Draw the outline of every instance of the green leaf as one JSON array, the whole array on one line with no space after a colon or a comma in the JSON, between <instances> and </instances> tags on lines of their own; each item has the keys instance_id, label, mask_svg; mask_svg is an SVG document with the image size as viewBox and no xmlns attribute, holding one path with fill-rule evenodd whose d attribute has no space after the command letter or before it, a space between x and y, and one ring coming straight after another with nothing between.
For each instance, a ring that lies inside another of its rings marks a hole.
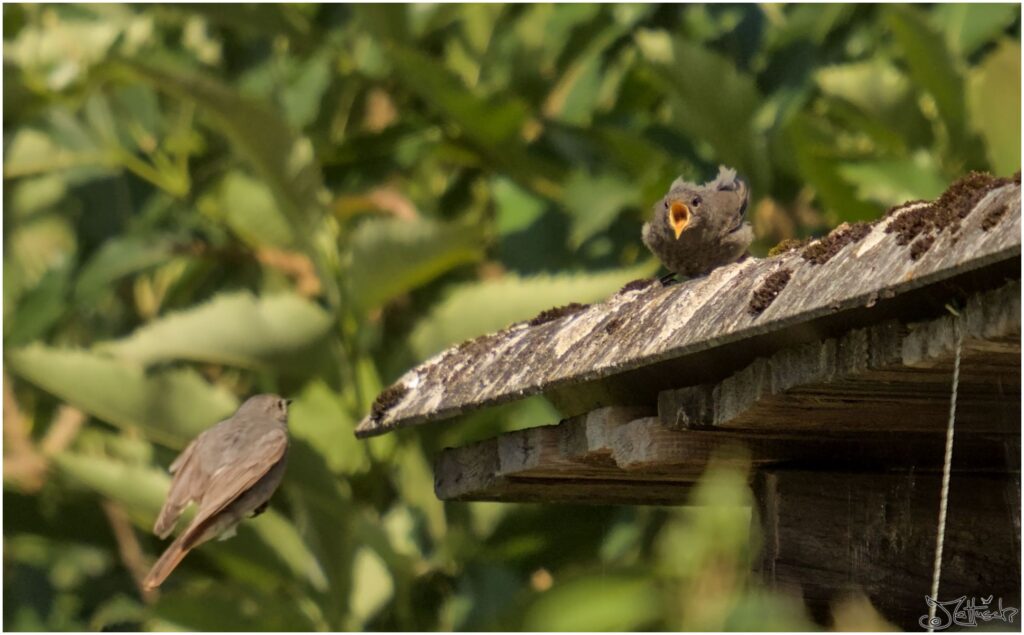
<instances>
[{"instance_id":1,"label":"green leaf","mask_svg":"<svg viewBox=\"0 0 1024 635\"><path fill-rule=\"evenodd\" d=\"M496 208L498 234L504 236L527 228L540 217L546 207L546 202L518 186L511 180L501 177L495 177L492 182L491 189Z\"/></svg>"},{"instance_id":2,"label":"green leaf","mask_svg":"<svg viewBox=\"0 0 1024 635\"><path fill-rule=\"evenodd\" d=\"M85 265L78 276L75 289L76 302L88 302L94 300L102 293L110 290L112 284L128 275L145 271L165 263L174 256L174 241L167 236L147 237L129 235L115 237L106 242Z\"/></svg>"},{"instance_id":3,"label":"green leaf","mask_svg":"<svg viewBox=\"0 0 1024 635\"><path fill-rule=\"evenodd\" d=\"M427 219L371 218L362 223L353 233L351 241L350 263L347 276L353 301L363 309L371 309L394 297L424 284L455 267L482 259L484 240L480 226L449 224Z\"/></svg>"},{"instance_id":4,"label":"green leaf","mask_svg":"<svg viewBox=\"0 0 1024 635\"><path fill-rule=\"evenodd\" d=\"M1020 5L1011 3L952 3L936 5L931 11L932 25L943 31L951 50L965 58L970 56L987 43L996 38L1020 16Z\"/></svg>"},{"instance_id":5,"label":"green leaf","mask_svg":"<svg viewBox=\"0 0 1024 635\"><path fill-rule=\"evenodd\" d=\"M10 214L15 217L26 218L37 212L56 206L67 195L67 184L62 175L53 173L31 178L25 178L10 184L12 193L10 205L8 209Z\"/></svg>"},{"instance_id":6,"label":"green leaf","mask_svg":"<svg viewBox=\"0 0 1024 635\"><path fill-rule=\"evenodd\" d=\"M156 631L177 630L211 632L222 631L300 631L327 630L324 626L311 619L302 602L283 589L267 593L255 593L233 581L226 583L211 581L212 583L174 589L164 593L152 610L155 618L147 622L146 629Z\"/></svg>"},{"instance_id":7,"label":"green leaf","mask_svg":"<svg viewBox=\"0 0 1024 635\"><path fill-rule=\"evenodd\" d=\"M579 578L560 584L545 592L528 608L524 619L523 631L631 631L644 630L660 620L662 612L659 592L650 579L633 578L620 575L602 575Z\"/></svg>"},{"instance_id":8,"label":"green leaf","mask_svg":"<svg viewBox=\"0 0 1024 635\"><path fill-rule=\"evenodd\" d=\"M248 159L278 199L292 221L300 227L308 228L318 221L323 211L321 196L323 185L319 169L314 159L309 141L295 133L280 116L261 105L246 99L229 87L212 78L136 61L124 62L127 67L159 89L184 99L197 101L216 118L222 131Z\"/></svg>"},{"instance_id":9,"label":"green leaf","mask_svg":"<svg viewBox=\"0 0 1024 635\"><path fill-rule=\"evenodd\" d=\"M589 36L587 43L569 64L562 75L552 88L544 105L545 116L571 124L586 126L590 124L593 113L597 109L605 73L604 54L618 39L631 30L636 22L643 18L651 11L650 7L637 7L639 11L623 5L617 8L616 19L599 31Z\"/></svg>"},{"instance_id":10,"label":"green leaf","mask_svg":"<svg viewBox=\"0 0 1024 635\"><path fill-rule=\"evenodd\" d=\"M328 237L320 226L326 210L326 194L319 166L315 160L313 147L309 140L295 133L279 115L261 105L243 97L235 90L209 77L136 61L122 61L118 67L185 101L195 101L205 108L217 122L217 130L222 131L255 169L259 177L271 190L288 219L300 243L316 265L329 302L335 307L341 300L328 265L334 255L328 246Z\"/></svg>"},{"instance_id":11,"label":"green leaf","mask_svg":"<svg viewBox=\"0 0 1024 635\"><path fill-rule=\"evenodd\" d=\"M69 267L75 255L77 237L66 219L56 214L36 215L27 222L18 223L5 235L4 274L4 315L12 315L21 294L36 287L50 270Z\"/></svg>"},{"instance_id":12,"label":"green leaf","mask_svg":"<svg viewBox=\"0 0 1024 635\"><path fill-rule=\"evenodd\" d=\"M629 207L641 207L642 205L635 183L612 174L592 176L582 172L575 172L567 183L564 196L565 204L572 213L573 221L570 237L570 245L576 249L590 238L606 230L616 219L622 210Z\"/></svg>"},{"instance_id":13,"label":"green leaf","mask_svg":"<svg viewBox=\"0 0 1024 635\"><path fill-rule=\"evenodd\" d=\"M321 110L321 101L331 79L330 61L326 55L319 55L300 65L297 73L281 96L282 103L288 122L297 129L301 129L313 122Z\"/></svg>"},{"instance_id":14,"label":"green leaf","mask_svg":"<svg viewBox=\"0 0 1024 635\"><path fill-rule=\"evenodd\" d=\"M297 576L308 581L317 591L324 591L328 588L326 578L320 565L303 540L295 526L283 515L274 509L269 509L252 522L247 524L262 541L267 548Z\"/></svg>"},{"instance_id":15,"label":"green leaf","mask_svg":"<svg viewBox=\"0 0 1024 635\"><path fill-rule=\"evenodd\" d=\"M518 135L527 117L527 106L516 97L490 101L482 99L471 92L441 64L414 49L392 43L389 54L405 87L411 90L428 103L444 117L460 126L465 134L481 145L487 147L501 147L507 144L519 145Z\"/></svg>"},{"instance_id":16,"label":"green leaf","mask_svg":"<svg viewBox=\"0 0 1024 635\"><path fill-rule=\"evenodd\" d=\"M287 218L281 211L268 186L238 171L229 173L221 184L219 201L226 224L250 247L257 248L265 246L288 247L295 243L294 235Z\"/></svg>"},{"instance_id":17,"label":"green leaf","mask_svg":"<svg viewBox=\"0 0 1024 635\"><path fill-rule=\"evenodd\" d=\"M770 179L765 147L758 140L764 136L755 132L755 118L762 100L753 77L739 70L732 60L681 37L676 37L667 42L665 32L641 31L637 37L639 47L662 80L661 87L671 98L673 120L678 127L694 140L706 143L717 158L748 176L756 190L767 189Z\"/></svg>"},{"instance_id":18,"label":"green leaf","mask_svg":"<svg viewBox=\"0 0 1024 635\"><path fill-rule=\"evenodd\" d=\"M162 361L187 360L226 364L250 368L260 368L280 358L308 349L326 335L333 322L331 316L317 305L297 295L281 294L257 298L247 292L220 294L207 302L160 318L137 330L127 338L97 345L98 349L124 359L146 365Z\"/></svg>"},{"instance_id":19,"label":"green leaf","mask_svg":"<svg viewBox=\"0 0 1024 635\"><path fill-rule=\"evenodd\" d=\"M798 168L809 184L814 187L825 208L844 221L866 220L876 218L881 210L875 205L861 199L857 195L854 187L839 174L839 166L844 162L835 158L835 137L828 131L823 129L822 123L809 115L801 113L794 117L787 129L786 133L794 152Z\"/></svg>"},{"instance_id":20,"label":"green leaf","mask_svg":"<svg viewBox=\"0 0 1024 635\"><path fill-rule=\"evenodd\" d=\"M4 324L5 334L4 343L7 347L21 345L42 337L64 314L67 306L66 297L69 281L69 267L57 267L48 271L35 287L29 290L20 298L16 309Z\"/></svg>"},{"instance_id":21,"label":"green leaf","mask_svg":"<svg viewBox=\"0 0 1024 635\"><path fill-rule=\"evenodd\" d=\"M222 388L209 385L192 370L182 369L146 373L140 366L82 350L48 348L38 344L7 352L7 361L12 372L70 404L98 418L128 430L141 429L149 439L174 447L181 447L204 429L231 414L238 405L235 397Z\"/></svg>"},{"instance_id":22,"label":"green leaf","mask_svg":"<svg viewBox=\"0 0 1024 635\"><path fill-rule=\"evenodd\" d=\"M955 148L960 148L966 139L966 115L964 83L959 61L951 53L943 36L931 27L918 9L898 5L889 5L886 14L886 21L917 85L930 94L934 99L939 112L953 140Z\"/></svg>"},{"instance_id":23,"label":"green leaf","mask_svg":"<svg viewBox=\"0 0 1024 635\"><path fill-rule=\"evenodd\" d=\"M935 199L946 189L947 183L933 157L926 152L921 152L911 159L885 159L838 164L838 171L843 178L856 186L858 198L874 201L886 207L917 199Z\"/></svg>"},{"instance_id":24,"label":"green leaf","mask_svg":"<svg viewBox=\"0 0 1024 635\"><path fill-rule=\"evenodd\" d=\"M514 322L531 318L542 310L575 302L592 302L604 299L620 289L625 283L638 278L653 275L657 268L657 262L649 262L636 267L601 273L587 273L548 275L524 278L513 275L507 275L499 279L461 285L456 288L416 325L409 339L411 346L418 359L424 359L454 343L503 328Z\"/></svg>"},{"instance_id":25,"label":"green leaf","mask_svg":"<svg viewBox=\"0 0 1024 635\"><path fill-rule=\"evenodd\" d=\"M765 49L771 51L776 51L801 40L808 40L818 46L826 42L828 35L836 28L846 23L854 9L853 5L836 3L832 4L813 5L809 4L803 5L797 4L783 5L785 13L779 12L781 20L778 24L768 21L765 36Z\"/></svg>"},{"instance_id":26,"label":"green leaf","mask_svg":"<svg viewBox=\"0 0 1024 635\"><path fill-rule=\"evenodd\" d=\"M404 444L399 449L395 458L395 475L393 483L400 494L402 501L422 516L430 536L436 543L441 543L447 530L447 522L443 502L435 495L433 472L420 444Z\"/></svg>"},{"instance_id":27,"label":"green leaf","mask_svg":"<svg viewBox=\"0 0 1024 635\"><path fill-rule=\"evenodd\" d=\"M921 115L908 77L888 60L881 57L866 61L823 67L814 74L815 81L822 93L830 97L842 100L856 107L866 116L866 121L854 127L869 133L873 132L869 126L881 124L898 143L902 147L927 140L927 123Z\"/></svg>"},{"instance_id":28,"label":"green leaf","mask_svg":"<svg viewBox=\"0 0 1024 635\"><path fill-rule=\"evenodd\" d=\"M318 379L308 384L289 409L289 430L294 437L306 440L322 457L331 470L340 474L355 474L362 473L369 469L370 463L366 445L355 438L354 433L355 423L342 406L339 396Z\"/></svg>"},{"instance_id":29,"label":"green leaf","mask_svg":"<svg viewBox=\"0 0 1024 635\"><path fill-rule=\"evenodd\" d=\"M60 472L80 485L97 492L102 496L116 501L127 507L140 528L149 529L161 508L171 481L166 473L159 469L119 462L108 457L83 455L70 452L62 452L54 458Z\"/></svg>"},{"instance_id":30,"label":"green leaf","mask_svg":"<svg viewBox=\"0 0 1024 635\"><path fill-rule=\"evenodd\" d=\"M525 102L518 95L507 94L499 98L486 98L470 90L447 68L436 60L402 44L404 40L396 39L389 42L386 50L402 86L423 101L448 124L445 128L456 137L466 138L479 154L520 182L545 196L556 197L560 193L554 173L560 166L551 163L542 156L531 155L524 144L521 133L528 118L529 111Z\"/></svg>"},{"instance_id":31,"label":"green leaf","mask_svg":"<svg viewBox=\"0 0 1024 635\"><path fill-rule=\"evenodd\" d=\"M381 558L371 549L361 546L356 552L353 560L352 587L349 601L351 625L349 630L362 630L368 621L390 600L394 593L394 583L391 575Z\"/></svg>"},{"instance_id":32,"label":"green leaf","mask_svg":"<svg viewBox=\"0 0 1024 635\"><path fill-rule=\"evenodd\" d=\"M1001 175L1009 175L1021 168L1021 48L1019 42L1003 40L997 49L987 56L981 64L972 69L969 80L969 98L971 125L985 140L988 160L994 171Z\"/></svg>"}]
</instances>

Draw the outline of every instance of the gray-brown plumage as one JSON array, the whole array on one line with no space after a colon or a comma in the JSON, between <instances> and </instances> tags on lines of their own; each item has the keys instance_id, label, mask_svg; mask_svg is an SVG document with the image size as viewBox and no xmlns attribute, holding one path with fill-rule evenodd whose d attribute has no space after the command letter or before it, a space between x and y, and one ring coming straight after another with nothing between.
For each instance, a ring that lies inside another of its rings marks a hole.
<instances>
[{"instance_id":1,"label":"gray-brown plumage","mask_svg":"<svg viewBox=\"0 0 1024 635\"><path fill-rule=\"evenodd\" d=\"M702 275L719 266L737 261L745 255L753 237L751 226L743 220L749 198L749 190L746 184L737 177L735 170L720 166L717 178L702 185L687 182L680 178L673 183L667 195L655 204L652 220L644 225L642 235L645 244L671 272L686 276Z\"/></svg>"},{"instance_id":2,"label":"gray-brown plumage","mask_svg":"<svg viewBox=\"0 0 1024 635\"><path fill-rule=\"evenodd\" d=\"M287 433L288 401L272 394L261 394L248 399L231 418L220 422L202 433L186 447L169 468L173 478L170 490L154 526L154 533L164 539L170 534L185 507L193 500L199 508L190 525L177 537L151 569L143 583L147 590L158 587L191 549L218 536L226 538L234 534L234 528L244 517L261 513L281 481L286 464L288 443Z\"/></svg>"}]
</instances>

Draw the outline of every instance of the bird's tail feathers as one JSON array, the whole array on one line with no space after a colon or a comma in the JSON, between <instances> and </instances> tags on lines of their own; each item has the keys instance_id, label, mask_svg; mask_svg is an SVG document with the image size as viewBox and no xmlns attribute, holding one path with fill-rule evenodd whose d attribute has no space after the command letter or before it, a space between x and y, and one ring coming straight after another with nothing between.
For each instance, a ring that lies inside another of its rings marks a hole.
<instances>
[{"instance_id":1,"label":"bird's tail feathers","mask_svg":"<svg viewBox=\"0 0 1024 635\"><path fill-rule=\"evenodd\" d=\"M150 570L143 582L143 587L148 590L158 588L166 579L191 549L193 545L187 544L186 540L190 533L186 531L179 535L174 541L164 552Z\"/></svg>"}]
</instances>

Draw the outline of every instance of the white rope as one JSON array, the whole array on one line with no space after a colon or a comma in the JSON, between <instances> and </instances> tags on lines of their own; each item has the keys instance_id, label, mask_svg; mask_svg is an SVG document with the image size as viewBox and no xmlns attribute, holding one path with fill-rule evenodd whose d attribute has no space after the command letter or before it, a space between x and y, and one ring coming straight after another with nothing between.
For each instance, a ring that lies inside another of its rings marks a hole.
<instances>
[{"instance_id":1,"label":"white rope","mask_svg":"<svg viewBox=\"0 0 1024 635\"><path fill-rule=\"evenodd\" d=\"M934 632L935 618L939 590L945 530L954 435L954 427L963 336L959 327L960 314L947 305L948 309L954 314L953 322L954 336L956 340L950 405L947 429L937 533L931 592L931 602L929 602L928 627L928 632Z\"/></svg>"}]
</instances>

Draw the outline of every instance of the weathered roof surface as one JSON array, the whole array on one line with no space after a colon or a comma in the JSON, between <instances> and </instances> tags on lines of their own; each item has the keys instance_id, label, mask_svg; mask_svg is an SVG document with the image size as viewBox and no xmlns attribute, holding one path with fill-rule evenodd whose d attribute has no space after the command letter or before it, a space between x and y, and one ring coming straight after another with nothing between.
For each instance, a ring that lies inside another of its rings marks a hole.
<instances>
[{"instance_id":1,"label":"weathered roof surface","mask_svg":"<svg viewBox=\"0 0 1024 635\"><path fill-rule=\"evenodd\" d=\"M1020 182L973 174L954 185L935 202L906 204L877 223L841 227L822 239L771 258L753 259L720 268L702 278L665 288L655 284L623 291L604 302L549 321L535 320L455 346L410 371L380 396L372 412L358 425L357 436L366 437L541 393L545 394L570 415L609 405L656 402L660 390L719 381L758 356L853 328L895 317L910 318L921 311L932 314L953 295L999 286L1005 278L1020 279Z\"/></svg>"},{"instance_id":2,"label":"weathered roof surface","mask_svg":"<svg viewBox=\"0 0 1024 635\"><path fill-rule=\"evenodd\" d=\"M662 391L656 407L613 407L597 409L559 422L509 432L471 445L442 450L435 467L435 490L439 499L602 504L683 504L689 502L689 488L716 458L759 469L813 469L928 473L942 470L956 343L962 338L956 417L956 448L951 468L956 472L1020 473L1020 281L1012 281L995 290L973 294L954 317L949 313L909 327L892 320L822 341L783 349L770 357L759 358L721 382Z\"/></svg>"}]
</instances>

